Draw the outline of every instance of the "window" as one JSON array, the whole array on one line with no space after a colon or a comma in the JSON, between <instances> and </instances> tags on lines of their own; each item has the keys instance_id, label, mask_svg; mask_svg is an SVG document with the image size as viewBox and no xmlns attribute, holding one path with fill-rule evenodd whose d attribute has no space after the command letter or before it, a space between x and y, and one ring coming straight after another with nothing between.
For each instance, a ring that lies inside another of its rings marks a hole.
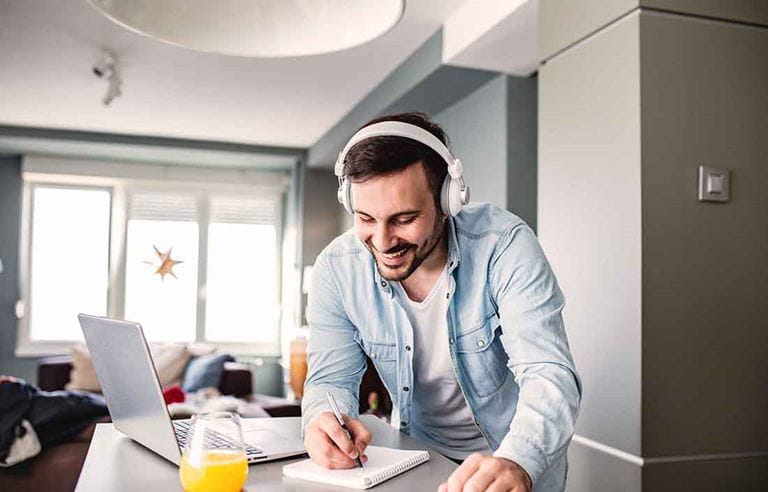
<instances>
[{"instance_id":1,"label":"window","mask_svg":"<svg viewBox=\"0 0 768 492\"><path fill-rule=\"evenodd\" d=\"M27 312L20 322L19 354L60 352L82 338L76 315L81 312L141 322L148 341L201 342L214 343L230 350L266 354L279 353L282 220L282 203L286 186L263 179L257 184L131 179L50 176L24 172L24 217L22 223L22 293Z\"/></svg>"},{"instance_id":2,"label":"window","mask_svg":"<svg viewBox=\"0 0 768 492\"><path fill-rule=\"evenodd\" d=\"M206 339L227 342L245 341L255 343L263 343L275 338L279 320L277 277L277 231L274 219L277 203L273 200L241 197L237 198L219 196L211 199L211 219L208 228L208 252L206 306Z\"/></svg>"},{"instance_id":3,"label":"window","mask_svg":"<svg viewBox=\"0 0 768 492\"><path fill-rule=\"evenodd\" d=\"M76 315L80 312L90 312L100 316L107 313L109 236L110 222L110 194L108 190L68 187L35 186L32 191L31 269L30 295L37 301L30 306L29 319L30 338L41 341L78 340L82 338ZM77 279L77 286L73 285L73 279Z\"/></svg>"},{"instance_id":4,"label":"window","mask_svg":"<svg viewBox=\"0 0 768 492\"><path fill-rule=\"evenodd\" d=\"M181 195L137 192L131 195L127 233L125 273L125 319L139 321L142 325L147 339L153 341L194 341L196 336L198 284L199 240L199 214L195 195ZM158 252L162 254L168 252L171 259L179 259L181 263L173 265L172 272L163 276L155 273L160 259Z\"/></svg>"}]
</instances>

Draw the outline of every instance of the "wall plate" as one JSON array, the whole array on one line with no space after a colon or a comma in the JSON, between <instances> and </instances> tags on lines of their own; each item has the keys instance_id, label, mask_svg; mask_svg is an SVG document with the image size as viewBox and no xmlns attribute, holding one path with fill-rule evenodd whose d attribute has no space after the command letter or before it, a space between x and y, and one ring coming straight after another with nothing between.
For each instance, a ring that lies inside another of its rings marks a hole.
<instances>
[{"instance_id":1,"label":"wall plate","mask_svg":"<svg viewBox=\"0 0 768 492\"><path fill-rule=\"evenodd\" d=\"M730 171L726 169L703 166L699 166L698 179L698 200L704 202L728 202L730 197Z\"/></svg>"}]
</instances>

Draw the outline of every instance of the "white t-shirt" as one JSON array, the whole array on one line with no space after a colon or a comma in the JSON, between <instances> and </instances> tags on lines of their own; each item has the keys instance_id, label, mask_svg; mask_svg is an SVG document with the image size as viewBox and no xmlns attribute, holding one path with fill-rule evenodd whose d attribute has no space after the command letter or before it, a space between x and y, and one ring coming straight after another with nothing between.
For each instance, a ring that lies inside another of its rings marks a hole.
<instances>
[{"instance_id":1,"label":"white t-shirt","mask_svg":"<svg viewBox=\"0 0 768 492\"><path fill-rule=\"evenodd\" d=\"M399 295L413 329L413 367L414 375L411 418L413 424L411 433L445 455L455 459L464 459L474 452L491 453L487 442L475 424L472 414L462 393L452 366L449 349L447 315L449 301L446 296L448 289L448 272L445 268L431 291L422 302L415 302L410 299L401 285L397 282Z\"/></svg>"}]
</instances>

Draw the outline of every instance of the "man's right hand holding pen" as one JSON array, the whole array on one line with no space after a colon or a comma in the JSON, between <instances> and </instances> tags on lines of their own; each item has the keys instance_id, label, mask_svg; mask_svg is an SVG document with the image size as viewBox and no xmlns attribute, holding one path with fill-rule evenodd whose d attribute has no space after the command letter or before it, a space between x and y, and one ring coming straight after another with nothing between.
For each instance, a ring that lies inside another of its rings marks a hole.
<instances>
[{"instance_id":1,"label":"man's right hand holding pen","mask_svg":"<svg viewBox=\"0 0 768 492\"><path fill-rule=\"evenodd\" d=\"M305 444L308 453L313 461L329 469L345 469L358 467L355 460L359 457L362 463L367 462L367 457L364 453L366 447L370 444L372 437L371 433L359 420L355 420L345 415L342 416L352 436L352 440L347 434L335 417L333 412L329 411L318 415L308 424L305 430Z\"/></svg>"}]
</instances>

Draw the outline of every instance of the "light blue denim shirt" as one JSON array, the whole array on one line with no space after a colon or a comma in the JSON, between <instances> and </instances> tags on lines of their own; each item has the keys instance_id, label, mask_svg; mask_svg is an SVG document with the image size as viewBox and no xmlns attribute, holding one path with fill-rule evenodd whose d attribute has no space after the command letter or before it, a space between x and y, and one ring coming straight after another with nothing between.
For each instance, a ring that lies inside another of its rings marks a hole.
<instances>
[{"instance_id":1,"label":"light blue denim shirt","mask_svg":"<svg viewBox=\"0 0 768 492\"><path fill-rule=\"evenodd\" d=\"M471 204L449 221L448 264L448 334L451 359L461 388L479 428L496 456L514 460L530 474L536 490L564 490L567 465L565 452L573 434L581 397L581 384L571 356L561 315L565 300L533 231L516 215L489 204ZM343 412L354 418L358 417L358 395L361 378L366 368L366 354L370 357L393 400L392 425L404 432L411 432L411 392L403 388L413 388L413 329L391 283L379 276L374 259L352 229L334 240L318 257L313 272L307 314L310 330L308 353L309 368L302 404L304 426L318 414L330 410L324 393L332 392Z\"/></svg>"}]
</instances>

